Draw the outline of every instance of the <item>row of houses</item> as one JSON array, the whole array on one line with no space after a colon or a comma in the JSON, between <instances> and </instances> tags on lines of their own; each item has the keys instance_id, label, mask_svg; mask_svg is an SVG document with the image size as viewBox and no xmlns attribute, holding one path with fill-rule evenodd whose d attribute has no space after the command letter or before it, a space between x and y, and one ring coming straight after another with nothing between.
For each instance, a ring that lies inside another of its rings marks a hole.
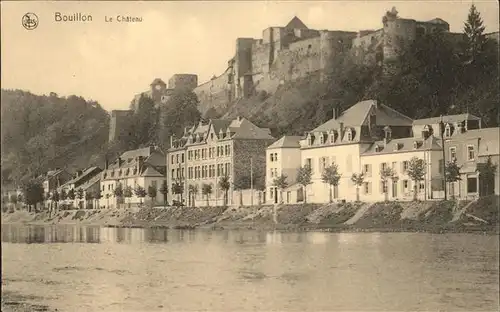
<instances>
[{"instance_id":1,"label":"row of houses","mask_svg":"<svg viewBox=\"0 0 500 312\"><path fill-rule=\"evenodd\" d=\"M334 118L301 136L285 136L267 148L266 157L266 190L269 195L268 202L277 203L280 197L281 189L274 185L274 179L281 174L287 175L289 186L283 190L283 202L292 203L303 201L321 203L329 200L330 186L323 181L322 174L325 167L335 163L341 176L339 183L333 194L335 199L348 201L355 200L358 192L361 200L369 202L385 200L412 200L415 194L419 200L443 199L445 186L450 197L469 199L492 193L499 194L499 172L498 174L500 128L481 128L481 119L470 114L455 115L413 120L385 105L370 100L358 103L341 114L334 114ZM408 166L414 156L425 162L425 177L416 186L408 174ZM455 161L460 168L460 180L450 183L443 183L445 163ZM495 178L490 181L482 181L477 168L486 163L489 157L497 167ZM306 165L310 166L312 172L311 183L305 187L296 183L297 168ZM380 175L382 168L391 167L396 178L387 181ZM352 175L362 173L364 177L362 185L356 185L351 179Z\"/></svg>"},{"instance_id":2,"label":"row of houses","mask_svg":"<svg viewBox=\"0 0 500 312\"><path fill-rule=\"evenodd\" d=\"M369 202L384 200L411 200L415 196L422 200L443 199L445 186L449 195L461 198L474 198L487 193L499 194L499 174L491 181L482 181L477 169L489 159L495 164L499 164L499 128L482 128L481 119L470 114L453 115L414 120L377 101L361 101L342 113L334 109L333 118L301 136L285 136L275 139L268 128L260 128L245 118L207 120L184 129L182 136L170 138L170 148L164 152L155 146L125 152L111 163L106 162L103 168L91 167L71 175L63 169L50 170L43 178L44 191L49 199L53 193L72 193L77 195L58 202L80 208L115 208L145 203L162 206L165 202L193 206L245 205L307 202L324 203L332 199L350 201L358 199ZM408 174L408 166L414 156L425 162L425 177L416 186ZM445 163L453 160L460 166L460 181L443 184ZM338 185L333 188L322 180L323 170L335 163L341 176ZM296 182L298 169L305 166L311 167L311 183L305 186ZM395 176L387 182L380 174L381 170L390 167ZM282 175L286 176L287 186L279 188L274 181ZM358 186L351 179L352 175L361 173L365 178ZM53 201L47 200L46 206L54 205Z\"/></svg>"}]
</instances>

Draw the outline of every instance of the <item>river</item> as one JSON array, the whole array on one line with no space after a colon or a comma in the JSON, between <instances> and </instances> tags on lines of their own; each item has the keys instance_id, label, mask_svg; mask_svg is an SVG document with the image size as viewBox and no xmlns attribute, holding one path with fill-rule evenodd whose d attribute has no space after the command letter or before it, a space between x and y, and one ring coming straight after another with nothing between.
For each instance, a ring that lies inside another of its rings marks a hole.
<instances>
[{"instance_id":1,"label":"river","mask_svg":"<svg viewBox=\"0 0 500 312\"><path fill-rule=\"evenodd\" d=\"M125 229L71 226L36 226L2 225L2 291L19 294L37 304L43 304L59 311L343 311L498 311L499 301L498 239L495 235L457 234L387 233L293 233L242 231L187 231L156 229Z\"/></svg>"}]
</instances>

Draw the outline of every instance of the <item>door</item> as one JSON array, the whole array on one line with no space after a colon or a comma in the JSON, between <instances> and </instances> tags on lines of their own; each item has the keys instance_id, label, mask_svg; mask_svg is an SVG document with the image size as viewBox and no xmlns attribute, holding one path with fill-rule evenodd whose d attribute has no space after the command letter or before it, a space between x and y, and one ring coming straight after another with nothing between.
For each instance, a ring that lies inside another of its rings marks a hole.
<instances>
[{"instance_id":1,"label":"door","mask_svg":"<svg viewBox=\"0 0 500 312\"><path fill-rule=\"evenodd\" d=\"M392 197L396 198L397 196L397 184L398 183L394 182L392 184Z\"/></svg>"},{"instance_id":2,"label":"door","mask_svg":"<svg viewBox=\"0 0 500 312\"><path fill-rule=\"evenodd\" d=\"M278 192L277 188L274 188L274 202L275 204L278 203Z\"/></svg>"}]
</instances>

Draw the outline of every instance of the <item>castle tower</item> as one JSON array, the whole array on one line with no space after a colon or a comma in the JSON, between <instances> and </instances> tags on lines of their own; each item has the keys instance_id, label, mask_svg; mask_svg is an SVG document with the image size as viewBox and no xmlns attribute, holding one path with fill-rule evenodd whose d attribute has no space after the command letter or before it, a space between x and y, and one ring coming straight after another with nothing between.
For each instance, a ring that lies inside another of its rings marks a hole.
<instances>
[{"instance_id":1,"label":"castle tower","mask_svg":"<svg viewBox=\"0 0 500 312\"><path fill-rule=\"evenodd\" d=\"M167 86L165 82L159 78L157 78L150 84L151 90L151 97L155 103L159 103L161 100L162 95L164 95L166 91Z\"/></svg>"},{"instance_id":2,"label":"castle tower","mask_svg":"<svg viewBox=\"0 0 500 312\"><path fill-rule=\"evenodd\" d=\"M331 68L334 56L335 46L335 39L331 32L324 30L320 30L320 68L322 69L321 76L322 81L328 74Z\"/></svg>"},{"instance_id":3,"label":"castle tower","mask_svg":"<svg viewBox=\"0 0 500 312\"><path fill-rule=\"evenodd\" d=\"M129 110L112 110L110 119L109 138L109 142L119 139L119 137L125 134L130 123L130 116L133 112Z\"/></svg>"}]
</instances>

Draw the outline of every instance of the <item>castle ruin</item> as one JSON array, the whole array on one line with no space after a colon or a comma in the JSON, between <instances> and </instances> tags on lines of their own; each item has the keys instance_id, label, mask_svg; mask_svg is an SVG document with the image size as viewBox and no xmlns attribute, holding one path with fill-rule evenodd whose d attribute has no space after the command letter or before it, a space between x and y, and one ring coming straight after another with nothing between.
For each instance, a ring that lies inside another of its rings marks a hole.
<instances>
[{"instance_id":1,"label":"castle ruin","mask_svg":"<svg viewBox=\"0 0 500 312\"><path fill-rule=\"evenodd\" d=\"M399 17L397 10L393 8L382 17L382 28L375 30L363 30L356 32L336 30L320 30L310 29L297 17L292 18L286 26L270 27L263 30L262 38L236 38L234 57L228 60L227 67L221 75L212 77L209 81L198 85L197 74L176 74L170 79L168 88L161 79L154 79L149 90L136 96L133 102L137 103L141 95L146 95L154 99L158 105L165 103L172 91L178 88L184 88L195 92L200 102L199 109L203 115L210 107L220 112L225 110L229 104L241 98L248 97L262 91L273 94L280 84L320 72L320 77L324 77L325 71L330 68L335 57L339 55L348 55L358 62L383 65L397 59L399 51L419 37L432 32L441 31L453 42L461 40L463 34L449 32L449 24L438 17L428 21L419 21ZM120 123L112 120L112 125Z\"/></svg>"}]
</instances>

